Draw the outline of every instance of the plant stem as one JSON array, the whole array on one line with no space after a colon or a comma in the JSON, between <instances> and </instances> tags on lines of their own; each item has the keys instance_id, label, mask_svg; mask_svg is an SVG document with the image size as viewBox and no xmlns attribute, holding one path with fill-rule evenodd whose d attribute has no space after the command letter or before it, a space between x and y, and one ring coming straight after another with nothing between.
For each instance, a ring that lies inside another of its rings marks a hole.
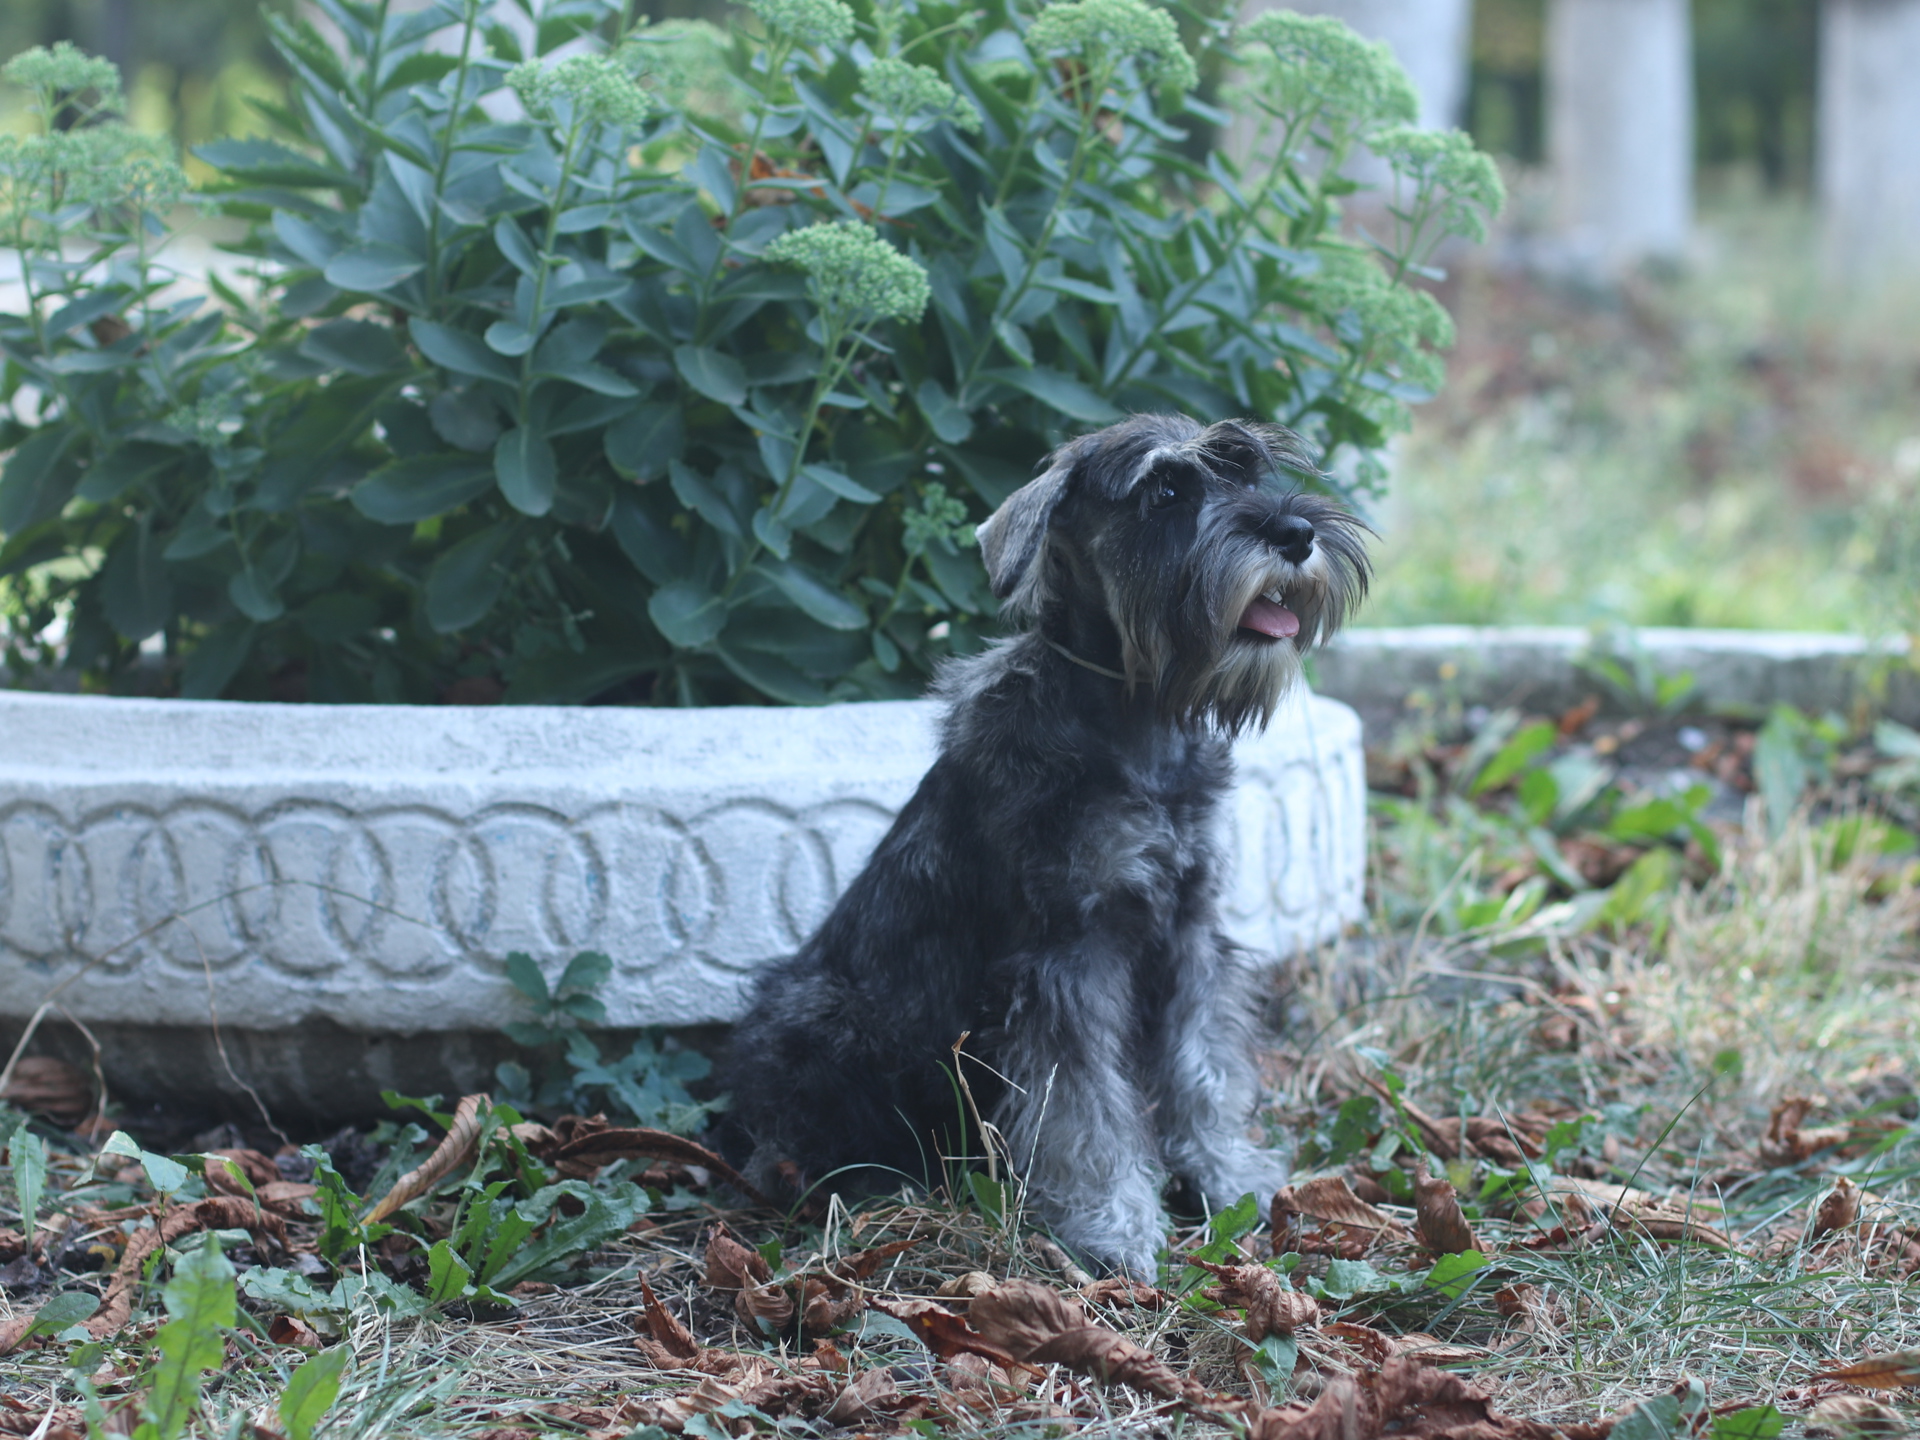
<instances>
[{"instance_id":1,"label":"plant stem","mask_svg":"<svg viewBox=\"0 0 1920 1440\"><path fill-rule=\"evenodd\" d=\"M471 44L480 12L477 0L469 0L458 64L455 74L455 86L433 184L433 201L428 219L426 307L431 315L439 298L442 262L440 241L441 211L438 201L443 192L452 157L455 152L454 138L466 104L465 83L470 63Z\"/></svg>"},{"instance_id":2,"label":"plant stem","mask_svg":"<svg viewBox=\"0 0 1920 1440\"><path fill-rule=\"evenodd\" d=\"M570 122L557 180L540 249L538 270L528 324L533 341L522 355L517 399L519 424L526 424L532 380L533 359L540 334L546 287L552 269L551 256L557 237L557 229L571 179L575 153L587 122L579 115L577 108Z\"/></svg>"}]
</instances>

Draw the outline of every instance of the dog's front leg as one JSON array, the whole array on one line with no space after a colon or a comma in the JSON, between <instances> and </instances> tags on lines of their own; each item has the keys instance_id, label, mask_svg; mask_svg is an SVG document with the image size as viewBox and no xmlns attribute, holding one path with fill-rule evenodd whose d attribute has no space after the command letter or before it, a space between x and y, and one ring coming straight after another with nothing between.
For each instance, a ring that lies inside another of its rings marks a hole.
<instances>
[{"instance_id":1,"label":"dog's front leg","mask_svg":"<svg viewBox=\"0 0 1920 1440\"><path fill-rule=\"evenodd\" d=\"M1200 1192L1210 1209L1220 1209L1252 1191L1263 1206L1289 1175L1286 1157L1252 1144L1245 1132L1257 1095L1257 1075L1252 1062L1250 975L1245 954L1222 937L1195 926L1184 932L1172 958L1171 990L1154 1026L1149 1074L1161 1152L1169 1168Z\"/></svg>"},{"instance_id":2,"label":"dog's front leg","mask_svg":"<svg viewBox=\"0 0 1920 1440\"><path fill-rule=\"evenodd\" d=\"M1029 1203L1060 1238L1098 1263L1152 1282L1166 1233L1160 1194L1163 1185L1143 1096L1125 1072L1132 1017L1131 978L1125 963L1091 945L1021 958L998 1061L1011 1085L994 1116L1020 1172Z\"/></svg>"}]
</instances>

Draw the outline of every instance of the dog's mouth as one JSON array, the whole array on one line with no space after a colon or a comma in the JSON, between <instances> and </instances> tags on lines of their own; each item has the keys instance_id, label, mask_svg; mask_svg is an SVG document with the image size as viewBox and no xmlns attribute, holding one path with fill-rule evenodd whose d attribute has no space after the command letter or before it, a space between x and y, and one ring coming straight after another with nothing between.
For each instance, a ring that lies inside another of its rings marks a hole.
<instances>
[{"instance_id":1,"label":"dog's mouth","mask_svg":"<svg viewBox=\"0 0 1920 1440\"><path fill-rule=\"evenodd\" d=\"M1238 621L1239 631L1250 631L1277 640L1295 637L1300 629L1300 618L1284 604L1284 591L1276 587L1252 599Z\"/></svg>"}]
</instances>

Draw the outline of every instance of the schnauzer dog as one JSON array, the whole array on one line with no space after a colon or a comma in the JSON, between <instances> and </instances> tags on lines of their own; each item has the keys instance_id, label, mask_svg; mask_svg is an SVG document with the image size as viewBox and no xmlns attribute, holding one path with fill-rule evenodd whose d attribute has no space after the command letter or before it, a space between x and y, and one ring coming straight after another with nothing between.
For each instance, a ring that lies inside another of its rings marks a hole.
<instances>
[{"instance_id":1,"label":"schnauzer dog","mask_svg":"<svg viewBox=\"0 0 1920 1440\"><path fill-rule=\"evenodd\" d=\"M978 530L984 561L1003 614L1031 628L945 670L937 688L950 702L939 757L864 869L800 952L765 971L721 1077L734 1097L721 1139L761 1188L790 1194L813 1185L861 1191L940 1179L943 1160L965 1151L968 1107L997 1127L1034 1210L1062 1241L1103 1266L1150 1278L1166 1231L1161 1192L1173 1178L1213 1207L1285 1182L1285 1160L1246 1138L1256 1093L1249 1020L1251 958L1217 931L1223 857L1215 814L1231 783L1230 736L1268 721L1310 646L1326 638L1362 599L1369 575L1360 523L1329 499L1285 489L1283 472L1313 473L1298 437L1276 427L1145 414L1066 444Z\"/></svg>"}]
</instances>

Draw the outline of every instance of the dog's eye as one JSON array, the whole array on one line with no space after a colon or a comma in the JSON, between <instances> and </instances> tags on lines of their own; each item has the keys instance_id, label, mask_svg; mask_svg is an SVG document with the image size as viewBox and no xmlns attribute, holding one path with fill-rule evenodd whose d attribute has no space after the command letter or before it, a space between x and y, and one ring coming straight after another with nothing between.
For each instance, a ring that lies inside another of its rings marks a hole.
<instances>
[{"instance_id":1,"label":"dog's eye","mask_svg":"<svg viewBox=\"0 0 1920 1440\"><path fill-rule=\"evenodd\" d=\"M1180 493L1172 478L1162 477L1154 482L1154 490L1151 508L1160 509L1179 501Z\"/></svg>"}]
</instances>

